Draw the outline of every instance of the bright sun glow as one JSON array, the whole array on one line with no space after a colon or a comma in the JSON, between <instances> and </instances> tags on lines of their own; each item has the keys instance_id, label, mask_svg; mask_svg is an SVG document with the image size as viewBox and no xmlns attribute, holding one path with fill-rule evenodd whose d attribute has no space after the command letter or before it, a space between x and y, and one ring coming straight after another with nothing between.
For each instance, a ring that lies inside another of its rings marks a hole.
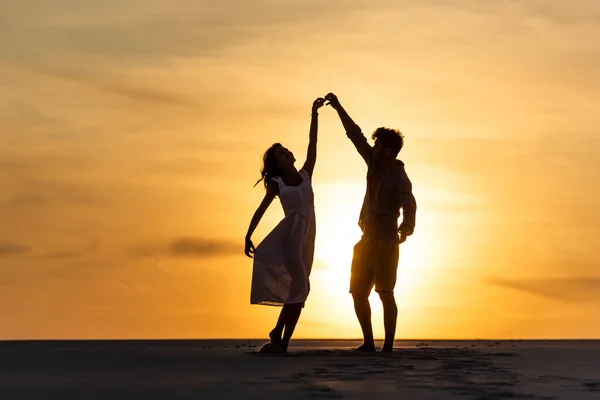
<instances>
[{"instance_id":1,"label":"bright sun glow","mask_svg":"<svg viewBox=\"0 0 600 400\"><path fill-rule=\"evenodd\" d=\"M362 235L357 223L365 189L363 182L347 182L315 186L317 222L317 237L315 253L315 269L313 273L313 295L319 298L321 305L318 313L326 316L329 321L347 329L348 334L358 336L360 332L356 323L351 299L348 292L353 248ZM410 320L411 309L420 296L422 286L423 264L431 253L420 235L413 235L405 244L401 245L398 278L395 291L398 301L399 308ZM375 335L382 333L378 321L382 312L380 303L375 292L371 295Z\"/></svg>"},{"instance_id":2,"label":"bright sun glow","mask_svg":"<svg viewBox=\"0 0 600 400\"><path fill-rule=\"evenodd\" d=\"M364 194L364 184L358 183L340 183L318 188L320 203L317 199L317 217L318 221L317 244L315 254L316 261L325 264L326 268L336 273L339 280L337 284L347 292L352 257L353 247L360 238L361 234L357 221ZM416 267L421 265L428 252L421 235L415 235L410 237L406 243L401 246L401 257L398 284L397 288L399 292L403 291L411 285L410 281Z\"/></svg>"}]
</instances>

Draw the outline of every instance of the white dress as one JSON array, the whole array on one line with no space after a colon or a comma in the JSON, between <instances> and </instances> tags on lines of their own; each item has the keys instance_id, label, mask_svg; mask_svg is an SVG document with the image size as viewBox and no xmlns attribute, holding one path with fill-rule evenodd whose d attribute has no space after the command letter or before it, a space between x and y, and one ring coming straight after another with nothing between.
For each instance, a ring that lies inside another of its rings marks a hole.
<instances>
[{"instance_id":1,"label":"white dress","mask_svg":"<svg viewBox=\"0 0 600 400\"><path fill-rule=\"evenodd\" d=\"M251 291L251 304L279 306L286 304L304 303L310 290L309 278L313 261L315 236L316 232L314 206L314 197L309 174L303 169L299 171L303 181L299 186L287 186L279 176L271 179L279 184L279 196L285 215L284 219L275 227L255 249Z\"/></svg>"}]
</instances>

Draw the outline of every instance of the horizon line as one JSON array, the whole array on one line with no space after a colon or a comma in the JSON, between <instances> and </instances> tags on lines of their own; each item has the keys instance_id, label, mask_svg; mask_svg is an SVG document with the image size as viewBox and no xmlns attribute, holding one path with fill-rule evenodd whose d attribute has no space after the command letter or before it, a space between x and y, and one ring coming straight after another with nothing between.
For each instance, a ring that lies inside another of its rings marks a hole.
<instances>
[{"instance_id":1,"label":"horizon line","mask_svg":"<svg viewBox=\"0 0 600 400\"><path fill-rule=\"evenodd\" d=\"M115 342L149 342L172 341L245 341L269 340L267 338L116 338L104 339L100 338L90 339L83 339L0 339L0 343L15 342ZM458 338L450 339L395 339L395 342L469 342L485 341L488 342L493 341L502 342L521 341L519 342L533 341L600 341L600 337L596 338L529 338L525 339L515 338L506 338L502 339L494 338L482 338L462 339ZM293 340L297 342L318 341L362 341L362 338L300 338ZM375 341L382 341L385 339L375 339Z\"/></svg>"}]
</instances>

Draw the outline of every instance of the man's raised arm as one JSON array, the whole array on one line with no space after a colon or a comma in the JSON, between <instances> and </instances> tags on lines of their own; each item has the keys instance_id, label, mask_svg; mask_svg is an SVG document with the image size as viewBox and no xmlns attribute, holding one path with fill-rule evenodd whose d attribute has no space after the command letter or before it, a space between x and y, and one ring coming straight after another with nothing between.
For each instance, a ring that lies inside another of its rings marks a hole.
<instances>
[{"instance_id":1,"label":"man's raised arm","mask_svg":"<svg viewBox=\"0 0 600 400\"><path fill-rule=\"evenodd\" d=\"M324 98L328 101L327 105L331 105L337 112L343 125L347 135L353 143L359 153L368 165L371 159L372 149L362 132L360 127L355 123L341 105L336 95L329 93Z\"/></svg>"}]
</instances>

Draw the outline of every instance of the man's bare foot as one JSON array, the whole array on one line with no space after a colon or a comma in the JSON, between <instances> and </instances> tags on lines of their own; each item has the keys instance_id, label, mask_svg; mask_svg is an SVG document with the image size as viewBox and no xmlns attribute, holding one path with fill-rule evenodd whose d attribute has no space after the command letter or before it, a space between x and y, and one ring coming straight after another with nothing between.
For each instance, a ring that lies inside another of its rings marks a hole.
<instances>
[{"instance_id":1,"label":"man's bare foot","mask_svg":"<svg viewBox=\"0 0 600 400\"><path fill-rule=\"evenodd\" d=\"M391 343L385 340L383 346L381 350L383 352L393 352L393 341L392 339Z\"/></svg>"},{"instance_id":2,"label":"man's bare foot","mask_svg":"<svg viewBox=\"0 0 600 400\"><path fill-rule=\"evenodd\" d=\"M354 350L354 351L359 352L374 352L376 351L375 346L374 344L369 344L365 343Z\"/></svg>"}]
</instances>

